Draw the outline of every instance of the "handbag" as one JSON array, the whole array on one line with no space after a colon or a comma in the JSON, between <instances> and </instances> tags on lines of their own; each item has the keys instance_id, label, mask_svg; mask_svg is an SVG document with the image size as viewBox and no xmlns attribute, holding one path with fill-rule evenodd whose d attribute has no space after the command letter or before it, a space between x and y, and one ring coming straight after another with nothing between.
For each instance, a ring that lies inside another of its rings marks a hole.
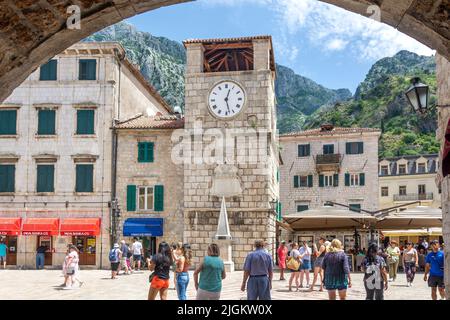
<instances>
[{"instance_id":1,"label":"handbag","mask_svg":"<svg viewBox=\"0 0 450 320\"><path fill-rule=\"evenodd\" d=\"M73 267L68 267L66 273L68 275L74 275L75 273L75 268Z\"/></svg>"},{"instance_id":2,"label":"handbag","mask_svg":"<svg viewBox=\"0 0 450 320\"><path fill-rule=\"evenodd\" d=\"M287 268L294 271L298 271L300 267L300 262L296 259L294 257L290 257L287 263Z\"/></svg>"}]
</instances>

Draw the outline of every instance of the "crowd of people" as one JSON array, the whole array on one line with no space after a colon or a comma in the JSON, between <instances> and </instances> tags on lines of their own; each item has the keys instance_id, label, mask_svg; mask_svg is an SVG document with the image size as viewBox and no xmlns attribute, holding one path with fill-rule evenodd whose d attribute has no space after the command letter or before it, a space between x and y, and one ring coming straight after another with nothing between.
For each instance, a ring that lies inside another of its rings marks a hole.
<instances>
[{"instance_id":1,"label":"crowd of people","mask_svg":"<svg viewBox=\"0 0 450 320\"><path fill-rule=\"evenodd\" d=\"M399 247L396 241L392 240L386 248L382 249L375 243L370 244L369 248L361 250L357 253L364 256L359 268L364 274L364 284L367 300L384 300L384 292L389 287L388 283L396 281L400 260L405 273L408 287L412 286L421 261L423 260L424 278L431 290L432 299L436 300L438 291L441 299L445 299L444 274L444 252L439 242L435 240L428 244L425 239L419 244L414 244L406 241L403 246ZM285 269L289 269L291 273L289 281L289 291L292 291L292 284L295 279L296 289L303 288L303 275L306 275L306 280L309 291L313 291L317 281L320 277L320 291L327 290L330 300L336 300L336 290L341 300L346 299L347 289L352 287L349 260L339 240L335 239L330 242L320 237L318 247L314 243L310 249L307 242L303 241L299 249L299 243L282 241L277 250L278 262L280 270L280 281L285 280L284 275ZM312 283L309 282L309 273L312 267L314 272Z\"/></svg>"}]
</instances>

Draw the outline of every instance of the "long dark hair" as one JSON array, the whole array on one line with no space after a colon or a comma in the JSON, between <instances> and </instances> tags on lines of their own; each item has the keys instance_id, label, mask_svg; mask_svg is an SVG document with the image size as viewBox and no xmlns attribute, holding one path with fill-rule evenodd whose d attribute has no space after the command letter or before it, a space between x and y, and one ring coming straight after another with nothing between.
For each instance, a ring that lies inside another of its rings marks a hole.
<instances>
[{"instance_id":1,"label":"long dark hair","mask_svg":"<svg viewBox=\"0 0 450 320\"><path fill-rule=\"evenodd\" d=\"M366 257L369 263L374 263L378 254L379 249L377 244L375 243L371 243L368 248L366 255Z\"/></svg>"},{"instance_id":2,"label":"long dark hair","mask_svg":"<svg viewBox=\"0 0 450 320\"><path fill-rule=\"evenodd\" d=\"M158 250L158 254L162 255L161 256L162 263L171 266L173 263L171 251L170 245L166 242L161 242L159 245Z\"/></svg>"}]
</instances>

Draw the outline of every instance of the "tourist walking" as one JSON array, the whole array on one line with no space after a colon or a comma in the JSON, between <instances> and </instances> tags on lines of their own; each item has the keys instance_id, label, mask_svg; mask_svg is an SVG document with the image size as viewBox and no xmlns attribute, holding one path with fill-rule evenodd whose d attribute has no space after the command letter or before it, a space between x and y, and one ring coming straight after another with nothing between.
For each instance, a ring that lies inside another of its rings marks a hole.
<instances>
[{"instance_id":1,"label":"tourist walking","mask_svg":"<svg viewBox=\"0 0 450 320\"><path fill-rule=\"evenodd\" d=\"M315 285L317 281L318 276L320 276L320 291L323 291L323 274L322 265L326 252L326 248L325 244L326 240L323 237L319 239L319 249L315 250L315 254L316 258L314 262L314 274L313 281L310 287L309 291L313 291Z\"/></svg>"},{"instance_id":2,"label":"tourist walking","mask_svg":"<svg viewBox=\"0 0 450 320\"><path fill-rule=\"evenodd\" d=\"M292 248L289 259L288 264L291 274L289 281L289 291L292 291L292 283L295 279L296 288L296 291L300 290L299 289L299 280L301 261L300 253L298 249L298 244L294 242L292 245Z\"/></svg>"},{"instance_id":3,"label":"tourist walking","mask_svg":"<svg viewBox=\"0 0 450 320\"><path fill-rule=\"evenodd\" d=\"M172 262L172 268L174 275L173 277L174 281L174 289L177 290L176 280L176 271L177 267L176 262L181 254L181 252L182 242L178 242L177 244L172 244L172 249L171 251L173 264Z\"/></svg>"},{"instance_id":4,"label":"tourist walking","mask_svg":"<svg viewBox=\"0 0 450 320\"><path fill-rule=\"evenodd\" d=\"M328 249L329 251L324 257L322 266L324 274L323 282L325 287L328 291L329 300L336 300L336 290L338 290L339 296L342 301L346 299L347 288L351 288L351 281L349 263L346 255L342 248L342 243L338 239L334 239L331 243Z\"/></svg>"},{"instance_id":5,"label":"tourist walking","mask_svg":"<svg viewBox=\"0 0 450 320\"><path fill-rule=\"evenodd\" d=\"M278 249L277 248L278 261L278 265L280 269L280 281L281 281L285 280L284 276L284 272L286 268L286 262L288 250L287 246L285 241L282 241Z\"/></svg>"},{"instance_id":6,"label":"tourist walking","mask_svg":"<svg viewBox=\"0 0 450 320\"><path fill-rule=\"evenodd\" d=\"M247 255L244 265L244 270L243 281L241 287L241 291L245 292L247 289L247 300L271 300L271 295L273 272L273 261L271 256L264 251L264 242L261 240L256 240L254 245L255 249Z\"/></svg>"},{"instance_id":7,"label":"tourist walking","mask_svg":"<svg viewBox=\"0 0 450 320\"><path fill-rule=\"evenodd\" d=\"M207 251L207 255L194 272L194 282L197 293L196 300L220 300L220 296L222 288L222 280L226 278L226 273L223 261L220 257L220 250L217 244L210 244ZM200 276L200 282L199 279L199 274Z\"/></svg>"},{"instance_id":8,"label":"tourist walking","mask_svg":"<svg viewBox=\"0 0 450 320\"><path fill-rule=\"evenodd\" d=\"M121 242L121 247L120 249L122 253L121 260L121 265L120 269L122 269L122 268L125 269L124 274L128 275L129 273L130 275L131 271L129 267L128 257L129 249L124 239ZM120 272L120 270L119 269L119 274Z\"/></svg>"},{"instance_id":9,"label":"tourist walking","mask_svg":"<svg viewBox=\"0 0 450 320\"><path fill-rule=\"evenodd\" d=\"M303 241L302 246L299 250L302 263L300 267L300 288L303 288L303 280L306 274L306 287L309 288L310 283L310 279L311 259L312 251L309 247L307 241Z\"/></svg>"},{"instance_id":10,"label":"tourist walking","mask_svg":"<svg viewBox=\"0 0 450 320\"><path fill-rule=\"evenodd\" d=\"M0 240L0 262L3 266L3 269L6 269L7 257L7 247L2 237Z\"/></svg>"},{"instance_id":11,"label":"tourist walking","mask_svg":"<svg viewBox=\"0 0 450 320\"><path fill-rule=\"evenodd\" d=\"M386 263L383 257L379 256L379 249L376 243L370 244L368 249L366 255L361 264L361 269L364 274L364 285L366 292L366 300L384 300L384 291L388 289L388 277L386 269Z\"/></svg>"},{"instance_id":12,"label":"tourist walking","mask_svg":"<svg viewBox=\"0 0 450 320\"><path fill-rule=\"evenodd\" d=\"M157 254L153 256L150 262L150 270L154 272L149 277L150 282L150 286L148 296L148 300L155 300L159 292L160 295L160 300L167 300L167 291L169 287L170 272L170 268L173 262L172 259L172 253L169 244L165 242L161 242L159 245Z\"/></svg>"},{"instance_id":13,"label":"tourist walking","mask_svg":"<svg viewBox=\"0 0 450 320\"><path fill-rule=\"evenodd\" d=\"M437 300L437 291L438 289L442 301L445 299L444 269L444 251L440 249L440 243L436 240L430 241L430 246L432 250L426 257L426 264L425 268L424 281L428 281L428 285L431 289L431 295L433 300Z\"/></svg>"},{"instance_id":14,"label":"tourist walking","mask_svg":"<svg viewBox=\"0 0 450 320\"><path fill-rule=\"evenodd\" d=\"M189 275L188 271L191 264L192 252L189 244L184 244L181 248L180 256L178 258L176 262L177 267L176 272L177 282L176 282L178 298L180 300L187 300L186 292L189 282Z\"/></svg>"},{"instance_id":15,"label":"tourist walking","mask_svg":"<svg viewBox=\"0 0 450 320\"><path fill-rule=\"evenodd\" d=\"M394 240L390 241L390 245L386 250L388 263L389 273L389 281L395 281L397 277L398 267L400 259L401 252L398 246L398 243Z\"/></svg>"},{"instance_id":16,"label":"tourist walking","mask_svg":"<svg viewBox=\"0 0 450 320\"><path fill-rule=\"evenodd\" d=\"M411 288L418 266L419 268L419 259L417 250L414 247L412 242L408 242L406 248L403 253L403 266L405 271L407 282L407 286Z\"/></svg>"},{"instance_id":17,"label":"tourist walking","mask_svg":"<svg viewBox=\"0 0 450 320\"><path fill-rule=\"evenodd\" d=\"M45 252L49 250L48 249L47 246L43 245L40 245L36 250L36 269L39 270L44 268L45 260Z\"/></svg>"},{"instance_id":18,"label":"tourist walking","mask_svg":"<svg viewBox=\"0 0 450 320\"><path fill-rule=\"evenodd\" d=\"M77 248L72 245L69 247L69 251L65 259L63 268L66 279L66 285L63 289L69 290L73 289L73 286L75 282L75 278L77 271L79 267L78 265L79 263L79 257ZM80 287L82 284L82 282L80 282Z\"/></svg>"},{"instance_id":19,"label":"tourist walking","mask_svg":"<svg viewBox=\"0 0 450 320\"><path fill-rule=\"evenodd\" d=\"M136 268L136 261L137 263L137 271L140 271L142 260L143 252L143 248L142 244L139 240L138 238L134 238L134 243L132 244L133 260L133 267Z\"/></svg>"},{"instance_id":20,"label":"tourist walking","mask_svg":"<svg viewBox=\"0 0 450 320\"><path fill-rule=\"evenodd\" d=\"M109 254L109 260L111 264L111 279L117 279L116 275L117 276L120 264L122 253L119 244L115 243Z\"/></svg>"}]
</instances>

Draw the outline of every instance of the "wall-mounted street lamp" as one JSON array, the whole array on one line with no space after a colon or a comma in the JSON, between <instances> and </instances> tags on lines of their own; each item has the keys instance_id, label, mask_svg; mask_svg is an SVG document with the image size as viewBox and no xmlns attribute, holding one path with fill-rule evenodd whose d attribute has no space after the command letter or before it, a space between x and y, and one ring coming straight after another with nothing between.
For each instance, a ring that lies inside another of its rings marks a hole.
<instances>
[{"instance_id":1,"label":"wall-mounted street lamp","mask_svg":"<svg viewBox=\"0 0 450 320\"><path fill-rule=\"evenodd\" d=\"M417 113L424 114L428 111L429 91L429 87L426 85L420 82L421 81L419 77L414 77L411 81L411 86L405 93L408 100L413 109Z\"/></svg>"}]
</instances>

